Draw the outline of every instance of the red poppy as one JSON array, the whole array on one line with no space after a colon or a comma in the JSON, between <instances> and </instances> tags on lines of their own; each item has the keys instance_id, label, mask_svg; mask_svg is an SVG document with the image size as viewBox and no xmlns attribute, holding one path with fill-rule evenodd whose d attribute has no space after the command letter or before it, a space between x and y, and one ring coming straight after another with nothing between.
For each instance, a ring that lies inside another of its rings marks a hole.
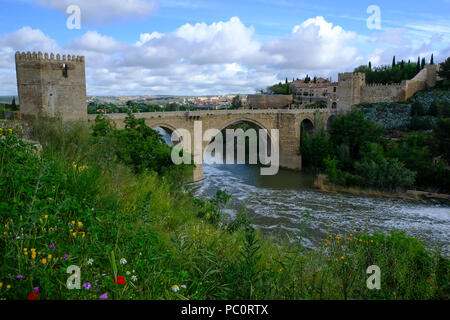
<instances>
[{"instance_id":1,"label":"red poppy","mask_svg":"<svg viewBox=\"0 0 450 320\"><path fill-rule=\"evenodd\" d=\"M39 300L40 294L37 292L31 292L28 296L28 300Z\"/></svg>"},{"instance_id":2,"label":"red poppy","mask_svg":"<svg viewBox=\"0 0 450 320\"><path fill-rule=\"evenodd\" d=\"M117 283L123 285L127 283L124 277L120 276L117 276ZM113 277L113 283L115 283L115 279Z\"/></svg>"}]
</instances>

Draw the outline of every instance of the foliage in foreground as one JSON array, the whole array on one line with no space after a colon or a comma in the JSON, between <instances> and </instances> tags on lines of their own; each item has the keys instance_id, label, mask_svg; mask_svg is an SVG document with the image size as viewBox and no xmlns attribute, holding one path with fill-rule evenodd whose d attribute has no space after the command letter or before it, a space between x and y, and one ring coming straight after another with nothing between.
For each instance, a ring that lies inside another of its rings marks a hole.
<instances>
[{"instance_id":1,"label":"foliage in foreground","mask_svg":"<svg viewBox=\"0 0 450 320\"><path fill-rule=\"evenodd\" d=\"M221 211L230 199L225 192L219 192L215 200L197 200L184 188L176 188L170 175L162 176L147 170L137 174L109 154L100 140L92 140L87 129L80 124L69 128L46 124L46 128L52 135L40 134L44 149L40 154L32 145L23 142L15 132L4 130L0 142L0 298L13 299L279 299L449 299L449 261L440 256L439 252L427 249L420 241L397 232L387 235L330 235L317 250L311 251L296 243L265 239L253 229L245 215L240 214L237 220L228 224L221 223ZM367 290L367 266L377 264L382 270L381 290ZM67 268L72 265L81 267L81 290L67 290ZM57 148L51 143L51 139L62 139Z\"/></svg>"}]
</instances>

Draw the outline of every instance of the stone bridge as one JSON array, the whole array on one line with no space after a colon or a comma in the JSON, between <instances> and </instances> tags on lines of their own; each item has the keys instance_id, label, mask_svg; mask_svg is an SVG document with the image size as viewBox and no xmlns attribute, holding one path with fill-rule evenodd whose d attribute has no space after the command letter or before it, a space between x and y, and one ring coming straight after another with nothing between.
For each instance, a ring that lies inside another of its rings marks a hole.
<instances>
[{"instance_id":1,"label":"stone bridge","mask_svg":"<svg viewBox=\"0 0 450 320\"><path fill-rule=\"evenodd\" d=\"M270 110L226 110L204 111L166 112L159 112L139 113L135 114L136 118L141 118L145 119L147 125L153 128L159 127L171 132L181 129L188 130L193 140L194 138L194 121L201 121L203 133L210 129L222 130L236 123L245 122L252 124L261 129L266 129L269 134L271 129L279 129L279 159L281 167L291 169L302 169L301 157L298 153L301 139L302 128L310 132L315 127L315 121L320 118L325 127L328 128L332 118L336 115L336 111L329 109L316 109L310 110L306 109L290 110L268 109ZM108 114L107 116L116 123L118 128L123 128L126 114ZM194 174L194 182L203 179L203 170L202 165L197 165ZM204 151L210 141L203 141L202 151ZM89 122L95 120L96 115L88 115ZM317 113L320 117L315 117Z\"/></svg>"}]
</instances>

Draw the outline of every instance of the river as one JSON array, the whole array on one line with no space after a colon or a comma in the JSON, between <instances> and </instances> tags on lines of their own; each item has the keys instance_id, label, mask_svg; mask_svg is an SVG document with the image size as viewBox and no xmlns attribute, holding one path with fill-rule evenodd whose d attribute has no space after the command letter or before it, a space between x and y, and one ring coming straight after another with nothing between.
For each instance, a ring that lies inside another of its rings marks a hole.
<instances>
[{"instance_id":1,"label":"river","mask_svg":"<svg viewBox=\"0 0 450 320\"><path fill-rule=\"evenodd\" d=\"M259 167L247 165L208 165L204 164L204 180L194 183L193 188L196 195L202 198L212 198L218 189L225 190L234 197L231 206L224 212L231 219L244 206L248 209L247 214L256 228L268 233L281 235L289 234L293 237L300 235L302 243L308 248L317 248L329 234L372 233L379 231L386 233L394 229L406 231L407 235L417 237L430 246L441 246L444 255L450 256L450 207L442 204L429 202L417 202L397 199L365 197L339 193L325 193L313 187L313 174L281 169L276 176L261 176Z\"/></svg>"},{"instance_id":2,"label":"river","mask_svg":"<svg viewBox=\"0 0 450 320\"><path fill-rule=\"evenodd\" d=\"M450 256L450 206L428 201L423 202L377 197L366 197L340 193L326 193L313 188L314 176L310 173L280 169L276 176L260 176L260 167L253 165L213 165L203 164L204 180L192 184L194 194L201 198L213 198L219 188L232 195L232 202L224 212L227 219L233 219L242 208L246 208L246 213L255 227L269 234L279 236L301 237L301 242L308 248L317 248L329 234L350 234L365 233L372 234L378 231L387 233L391 230L403 230L409 235L421 239L430 247L440 246L445 256ZM170 137L163 129L158 128L167 143L171 144Z\"/></svg>"}]
</instances>

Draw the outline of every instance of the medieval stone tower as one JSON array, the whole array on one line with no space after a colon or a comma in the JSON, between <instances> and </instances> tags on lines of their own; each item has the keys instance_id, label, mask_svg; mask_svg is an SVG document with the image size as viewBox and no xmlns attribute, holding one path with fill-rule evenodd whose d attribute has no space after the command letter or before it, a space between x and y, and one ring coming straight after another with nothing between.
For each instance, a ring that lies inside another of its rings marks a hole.
<instances>
[{"instance_id":1,"label":"medieval stone tower","mask_svg":"<svg viewBox=\"0 0 450 320\"><path fill-rule=\"evenodd\" d=\"M24 53L16 52L15 56L18 91L21 114L25 117L41 117L60 118L63 120L72 120L87 119L85 64L85 59L81 56L60 55L36 53Z\"/></svg>"},{"instance_id":2,"label":"medieval stone tower","mask_svg":"<svg viewBox=\"0 0 450 320\"><path fill-rule=\"evenodd\" d=\"M352 106L361 103L361 99L362 95L361 93L362 87L366 85L366 75L363 73L350 72L348 73L342 73L338 75L338 79L339 83L338 86L337 91L339 98L339 113L346 113L350 111Z\"/></svg>"}]
</instances>

